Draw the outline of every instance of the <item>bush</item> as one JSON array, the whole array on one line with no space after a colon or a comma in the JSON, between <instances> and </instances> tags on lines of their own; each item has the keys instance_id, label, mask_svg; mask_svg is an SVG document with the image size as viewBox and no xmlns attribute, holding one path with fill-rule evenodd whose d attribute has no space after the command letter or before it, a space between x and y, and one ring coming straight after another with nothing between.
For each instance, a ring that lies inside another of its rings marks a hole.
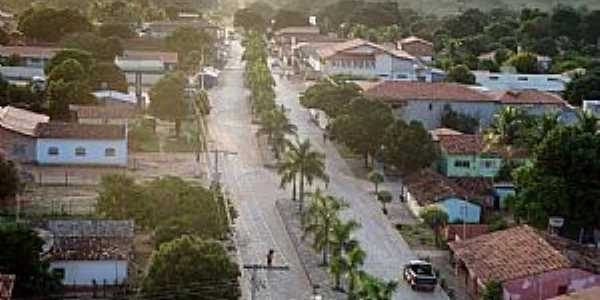
<instances>
[{"instance_id":1,"label":"bush","mask_svg":"<svg viewBox=\"0 0 600 300\"><path fill-rule=\"evenodd\" d=\"M442 127L453 129L459 131L463 133L472 134L476 133L479 127L479 120L476 118L466 114L460 113L455 111L448 105L446 105L442 113L441 122Z\"/></svg>"}]
</instances>

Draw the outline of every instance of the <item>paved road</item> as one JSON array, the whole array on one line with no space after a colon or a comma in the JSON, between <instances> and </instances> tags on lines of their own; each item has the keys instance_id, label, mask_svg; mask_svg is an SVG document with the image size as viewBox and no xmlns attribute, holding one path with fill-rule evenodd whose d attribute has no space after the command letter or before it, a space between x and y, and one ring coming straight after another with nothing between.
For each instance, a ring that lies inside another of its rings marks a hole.
<instances>
[{"instance_id":1,"label":"paved road","mask_svg":"<svg viewBox=\"0 0 600 300\"><path fill-rule=\"evenodd\" d=\"M264 168L257 145L255 134L255 125L251 125L245 91L243 85L243 68L240 62L241 50L239 43L233 43L230 61L220 76L221 85L210 93L211 103L213 107L208 121L210 134L214 142L209 144L212 149L217 148L237 152L237 155L221 156L219 166L226 188L232 195L240 216L237 222L236 231L239 251L243 264L265 263L268 249L276 249L274 264L290 266L290 271L259 271L258 275L264 286L256 295L256 299L309 299L312 290L291 242L284 228L284 224L275 207L275 201L289 195L284 191L279 190L279 179L273 171ZM249 286L250 272L244 272L242 281L244 299L249 299ZM214 169L214 157L211 156L211 165Z\"/></svg>"},{"instance_id":2,"label":"paved road","mask_svg":"<svg viewBox=\"0 0 600 300\"><path fill-rule=\"evenodd\" d=\"M215 141L212 146L239 153L222 160L223 172L223 179L234 198L240 214L237 230L240 253L243 263L263 262L267 249L272 248L276 250L276 263L288 264L292 270L284 273L268 272L259 274L266 286L259 293L256 299L309 299L311 289L291 243L283 227L282 221L275 208L275 200L289 197L289 192L278 190L279 179L275 173L264 168L258 151L254 125L250 121L242 81L242 66L239 61L241 50L237 42L232 45L232 59L222 74L220 87L210 93L213 109L209 121L209 128ZM402 265L415 256L381 213L380 207L369 194L372 184L354 177L349 167L331 144L323 144L321 131L310 121L308 112L298 104L297 97L299 92L305 89L305 83L276 78L278 101L290 109L290 119L298 126L300 138L309 137L317 149L327 154L327 171L331 178L327 192L344 198L352 206L344 212L344 218L354 218L362 223L362 229L356 233L368 255L365 266L366 270L375 275L389 279L397 279ZM394 299L436 300L448 298L442 293L416 293L400 280L400 287ZM245 273L243 282L245 297L248 300L248 283L249 274Z\"/></svg>"}]
</instances>

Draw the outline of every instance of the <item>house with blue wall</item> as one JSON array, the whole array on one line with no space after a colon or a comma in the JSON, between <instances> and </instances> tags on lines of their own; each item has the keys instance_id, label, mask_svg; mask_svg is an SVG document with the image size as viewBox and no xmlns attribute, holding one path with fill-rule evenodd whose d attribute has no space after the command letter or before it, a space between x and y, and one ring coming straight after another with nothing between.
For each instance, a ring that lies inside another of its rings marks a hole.
<instances>
[{"instance_id":1,"label":"house with blue wall","mask_svg":"<svg viewBox=\"0 0 600 300\"><path fill-rule=\"evenodd\" d=\"M36 162L43 165L85 165L112 166L127 167L127 131L126 126L118 125L107 125L85 124L54 122L41 123L36 127L37 144Z\"/></svg>"},{"instance_id":2,"label":"house with blue wall","mask_svg":"<svg viewBox=\"0 0 600 300\"><path fill-rule=\"evenodd\" d=\"M463 222L468 223L479 223L481 215L481 207L478 205L467 201L460 197L451 196L439 201L435 205L447 213L449 223Z\"/></svg>"}]
</instances>

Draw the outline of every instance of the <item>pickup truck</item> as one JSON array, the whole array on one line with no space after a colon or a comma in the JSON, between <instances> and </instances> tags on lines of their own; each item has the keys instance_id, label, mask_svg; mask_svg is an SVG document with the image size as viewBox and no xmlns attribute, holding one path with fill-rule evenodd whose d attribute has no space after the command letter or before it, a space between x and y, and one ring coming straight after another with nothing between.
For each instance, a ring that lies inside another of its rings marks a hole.
<instances>
[{"instance_id":1,"label":"pickup truck","mask_svg":"<svg viewBox=\"0 0 600 300\"><path fill-rule=\"evenodd\" d=\"M423 290L434 291L437 284L437 278L434 271L432 265L428 262L420 260L412 260L404 266L403 273L403 277L406 282L410 284L411 288L414 290Z\"/></svg>"}]
</instances>

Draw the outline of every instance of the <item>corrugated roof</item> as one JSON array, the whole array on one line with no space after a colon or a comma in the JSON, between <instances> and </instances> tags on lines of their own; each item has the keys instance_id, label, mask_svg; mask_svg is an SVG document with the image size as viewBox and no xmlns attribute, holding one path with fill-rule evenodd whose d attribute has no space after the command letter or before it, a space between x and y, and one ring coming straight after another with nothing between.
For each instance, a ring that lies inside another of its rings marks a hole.
<instances>
[{"instance_id":1,"label":"corrugated roof","mask_svg":"<svg viewBox=\"0 0 600 300\"><path fill-rule=\"evenodd\" d=\"M117 140L124 139L126 136L126 129L124 126L116 125L98 125L73 123L51 122L49 123L39 123L36 128L35 133L40 138L65 139L94 139Z\"/></svg>"},{"instance_id":2,"label":"corrugated roof","mask_svg":"<svg viewBox=\"0 0 600 300\"><path fill-rule=\"evenodd\" d=\"M25 135L32 136L36 136L35 129L38 124L48 122L49 117L45 115L39 114L22 109L16 108L11 106L7 106L0 109L0 126L6 129L14 131Z\"/></svg>"},{"instance_id":3,"label":"corrugated roof","mask_svg":"<svg viewBox=\"0 0 600 300\"><path fill-rule=\"evenodd\" d=\"M129 119L134 117L136 113L135 109L124 106L114 106L92 105L70 105L69 108L72 111L76 113L78 119L92 118L111 119Z\"/></svg>"},{"instance_id":4,"label":"corrugated roof","mask_svg":"<svg viewBox=\"0 0 600 300\"><path fill-rule=\"evenodd\" d=\"M499 282L541 274L550 271L569 267L572 265L567 258L554 248L534 229L527 225L523 225L496 232L463 241L459 241L448 243L456 258L463 262L469 270L478 278L484 282L493 280Z\"/></svg>"},{"instance_id":5,"label":"corrugated roof","mask_svg":"<svg viewBox=\"0 0 600 300\"><path fill-rule=\"evenodd\" d=\"M433 43L424 39L414 36L409 36L409 37L402 39L398 42L401 44L405 44L417 42L426 44L432 46L433 46Z\"/></svg>"},{"instance_id":6,"label":"corrugated roof","mask_svg":"<svg viewBox=\"0 0 600 300\"><path fill-rule=\"evenodd\" d=\"M178 54L175 52L146 51L124 50L123 54L120 59L137 60L156 60L161 61L165 63L169 63L174 64L178 62Z\"/></svg>"}]
</instances>

